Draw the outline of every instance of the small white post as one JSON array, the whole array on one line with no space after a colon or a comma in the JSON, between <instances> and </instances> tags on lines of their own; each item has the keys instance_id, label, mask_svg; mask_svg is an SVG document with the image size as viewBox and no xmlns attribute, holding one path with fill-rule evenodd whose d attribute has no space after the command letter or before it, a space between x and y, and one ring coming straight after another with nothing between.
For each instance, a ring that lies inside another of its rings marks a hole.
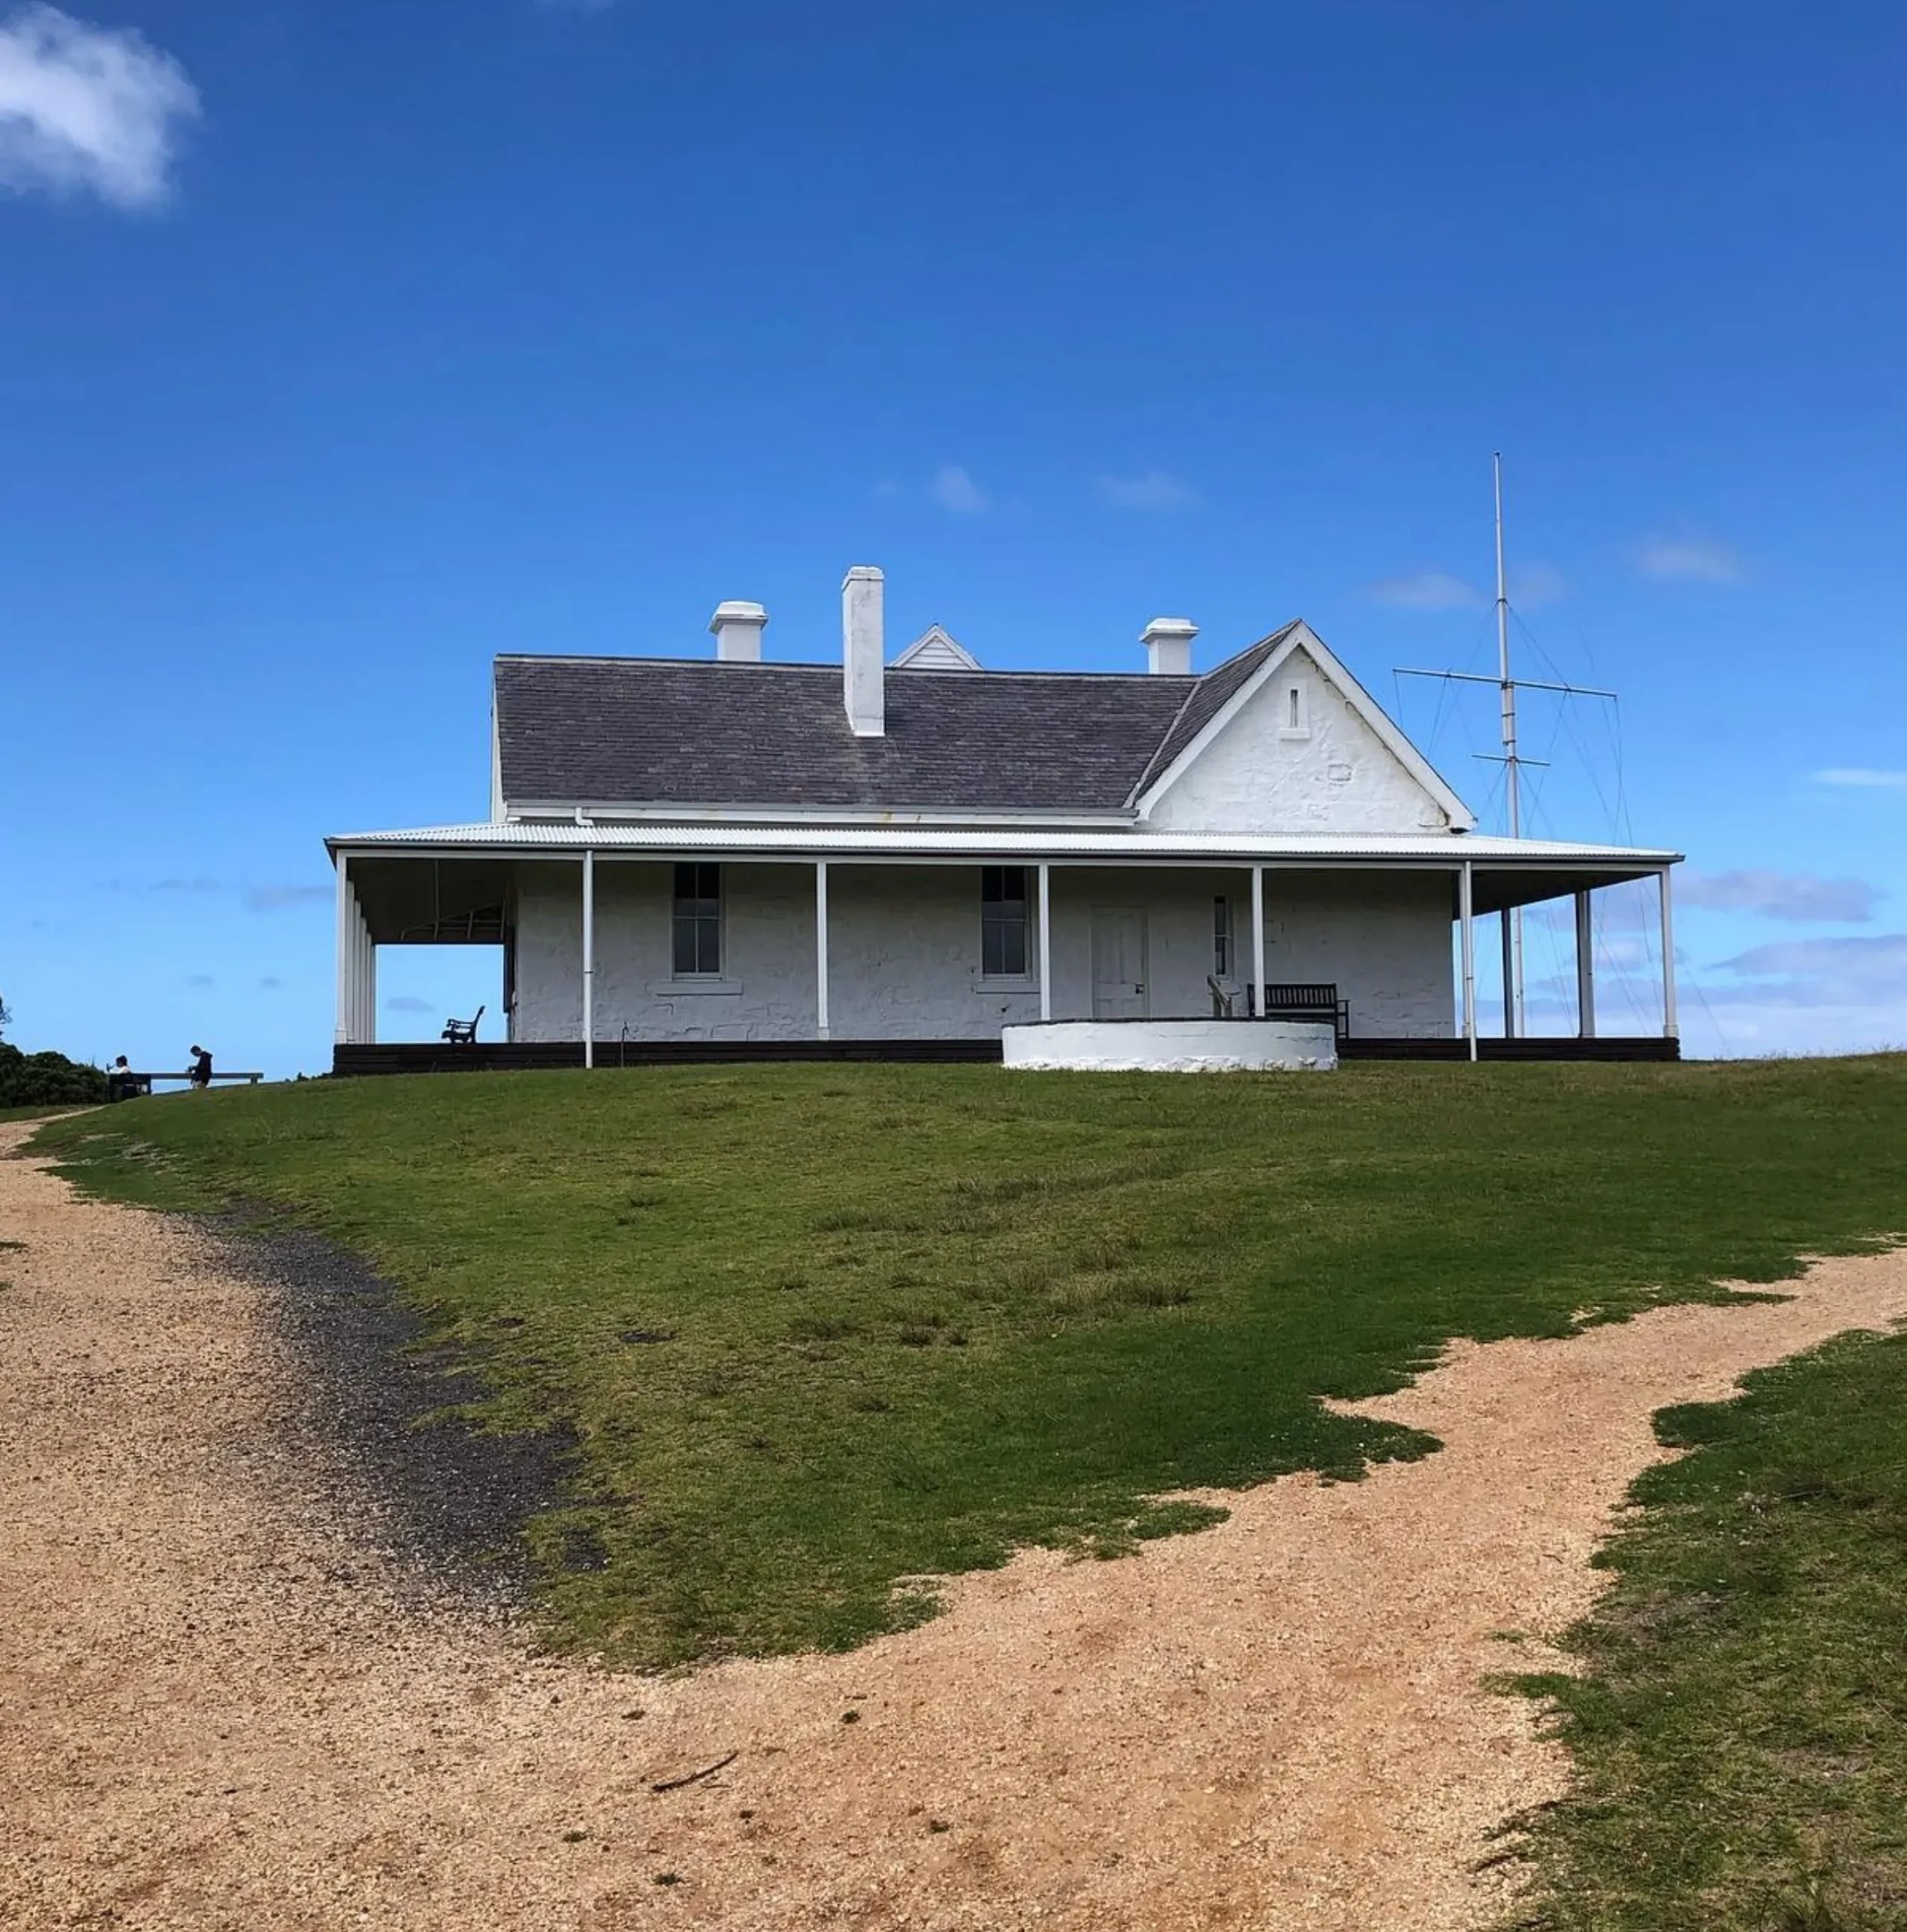
<instances>
[{"instance_id":1,"label":"small white post","mask_svg":"<svg viewBox=\"0 0 1907 1932\"><path fill-rule=\"evenodd\" d=\"M1506 907L1499 913L1504 996L1503 1032L1506 1038L1515 1037L1517 1032L1517 991L1518 981L1515 932L1511 910Z\"/></svg>"},{"instance_id":2,"label":"small white post","mask_svg":"<svg viewBox=\"0 0 1907 1932\"><path fill-rule=\"evenodd\" d=\"M1575 924L1579 1037L1593 1038L1596 1032L1594 974L1592 900L1590 891L1583 890L1575 894Z\"/></svg>"},{"instance_id":3,"label":"small white post","mask_svg":"<svg viewBox=\"0 0 1907 1932\"><path fill-rule=\"evenodd\" d=\"M358 1035L364 1043L374 1044L377 1036L377 946L367 918L360 909L359 918L361 933L361 1020Z\"/></svg>"},{"instance_id":4,"label":"small white post","mask_svg":"<svg viewBox=\"0 0 1907 1932\"><path fill-rule=\"evenodd\" d=\"M377 936L371 930L371 921L363 921L363 1035L374 1045L377 1041Z\"/></svg>"},{"instance_id":5,"label":"small white post","mask_svg":"<svg viewBox=\"0 0 1907 1932\"><path fill-rule=\"evenodd\" d=\"M826 860L816 862L815 878L817 1038L826 1041L829 1037L830 1026L829 1008L828 920L829 865Z\"/></svg>"},{"instance_id":6,"label":"small white post","mask_svg":"<svg viewBox=\"0 0 1907 1932\"><path fill-rule=\"evenodd\" d=\"M584 1067L590 1069L594 1065L595 1008L593 986L595 945L595 855L593 848L586 848L583 856L582 888L582 1025Z\"/></svg>"},{"instance_id":7,"label":"small white post","mask_svg":"<svg viewBox=\"0 0 1907 1932\"><path fill-rule=\"evenodd\" d=\"M350 1044L353 1039L355 1015L355 943L353 895L349 884L348 857L341 852L336 856L336 1007L334 1038L336 1044Z\"/></svg>"},{"instance_id":8,"label":"small white post","mask_svg":"<svg viewBox=\"0 0 1907 1932\"><path fill-rule=\"evenodd\" d=\"M1050 958L1050 863L1043 861L1038 866L1038 940L1041 1021L1049 1022L1052 1017Z\"/></svg>"},{"instance_id":9,"label":"small white post","mask_svg":"<svg viewBox=\"0 0 1907 1932\"><path fill-rule=\"evenodd\" d=\"M1674 1039L1679 1037L1675 964L1671 872L1666 867L1659 875L1665 1038Z\"/></svg>"},{"instance_id":10,"label":"small white post","mask_svg":"<svg viewBox=\"0 0 1907 1932\"><path fill-rule=\"evenodd\" d=\"M1464 861L1459 873L1459 914L1463 987L1463 1022L1469 1059L1474 1062L1478 1059L1476 1010L1475 934L1474 930L1474 886L1472 862Z\"/></svg>"},{"instance_id":11,"label":"small white post","mask_svg":"<svg viewBox=\"0 0 1907 1932\"><path fill-rule=\"evenodd\" d=\"M1253 971L1253 992L1247 1011L1255 1017L1263 1017L1266 998L1265 922L1263 865L1254 865L1251 869L1251 908Z\"/></svg>"}]
</instances>

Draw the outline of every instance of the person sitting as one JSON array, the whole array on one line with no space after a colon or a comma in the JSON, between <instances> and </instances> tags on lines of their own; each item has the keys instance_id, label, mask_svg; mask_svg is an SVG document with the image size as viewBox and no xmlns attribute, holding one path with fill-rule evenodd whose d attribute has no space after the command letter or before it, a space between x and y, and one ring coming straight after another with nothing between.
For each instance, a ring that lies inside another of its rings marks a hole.
<instances>
[{"instance_id":1,"label":"person sitting","mask_svg":"<svg viewBox=\"0 0 1907 1932\"><path fill-rule=\"evenodd\" d=\"M201 1092L208 1090L212 1078L213 1066L211 1052L195 1044L190 1049L192 1058L189 1074L189 1081L194 1091Z\"/></svg>"}]
</instances>

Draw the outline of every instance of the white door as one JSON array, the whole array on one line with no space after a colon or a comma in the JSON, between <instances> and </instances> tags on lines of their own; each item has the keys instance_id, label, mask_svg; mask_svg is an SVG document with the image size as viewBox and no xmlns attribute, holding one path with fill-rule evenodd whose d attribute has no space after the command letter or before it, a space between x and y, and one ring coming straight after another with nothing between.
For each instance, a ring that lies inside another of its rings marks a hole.
<instances>
[{"instance_id":1,"label":"white door","mask_svg":"<svg viewBox=\"0 0 1907 1932\"><path fill-rule=\"evenodd\" d=\"M1149 1017L1149 1004L1146 977L1146 917L1142 910L1095 910L1091 923L1093 1018L1101 1020L1137 1019Z\"/></svg>"}]
</instances>

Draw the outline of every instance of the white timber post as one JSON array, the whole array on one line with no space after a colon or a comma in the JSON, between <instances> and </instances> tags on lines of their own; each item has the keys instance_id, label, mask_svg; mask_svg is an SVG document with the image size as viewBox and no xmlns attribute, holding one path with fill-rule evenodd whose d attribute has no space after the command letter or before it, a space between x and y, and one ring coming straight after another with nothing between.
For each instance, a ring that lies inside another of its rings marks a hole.
<instances>
[{"instance_id":1,"label":"white timber post","mask_svg":"<svg viewBox=\"0 0 1907 1932\"><path fill-rule=\"evenodd\" d=\"M1462 866L1459 875L1459 918L1461 943L1463 1021L1469 1060L1475 1062L1478 1057L1476 1010L1475 931L1474 928L1474 882L1472 863L1466 860Z\"/></svg>"},{"instance_id":2,"label":"white timber post","mask_svg":"<svg viewBox=\"0 0 1907 1932\"><path fill-rule=\"evenodd\" d=\"M826 1041L829 1037L830 1024L829 1010L828 919L829 864L826 860L816 862L815 893L816 918L817 1019L817 1038Z\"/></svg>"},{"instance_id":3,"label":"white timber post","mask_svg":"<svg viewBox=\"0 0 1907 1932\"><path fill-rule=\"evenodd\" d=\"M1041 1020L1046 1023L1052 1019L1050 958L1050 863L1042 860L1038 868L1038 940Z\"/></svg>"},{"instance_id":4,"label":"white timber post","mask_svg":"<svg viewBox=\"0 0 1907 1932\"><path fill-rule=\"evenodd\" d=\"M1504 998L1503 1032L1505 1038L1515 1037L1517 1031L1516 989L1518 980L1515 924L1511 909L1506 906L1500 912L1501 937Z\"/></svg>"},{"instance_id":5,"label":"white timber post","mask_svg":"<svg viewBox=\"0 0 1907 1932\"><path fill-rule=\"evenodd\" d=\"M1673 1039L1679 1037L1675 964L1672 882L1670 870L1665 867L1659 875L1665 1038Z\"/></svg>"},{"instance_id":6,"label":"white timber post","mask_svg":"<svg viewBox=\"0 0 1907 1932\"><path fill-rule=\"evenodd\" d=\"M361 1007L359 1037L364 1043L374 1043L377 1038L377 974L376 943L367 917L360 908L358 915L361 937Z\"/></svg>"},{"instance_id":7,"label":"white timber post","mask_svg":"<svg viewBox=\"0 0 1907 1932\"><path fill-rule=\"evenodd\" d=\"M1595 1037L1596 1029L1594 974L1592 896L1586 889L1575 894L1575 918L1579 1035L1586 1038Z\"/></svg>"},{"instance_id":8,"label":"white timber post","mask_svg":"<svg viewBox=\"0 0 1907 1932\"><path fill-rule=\"evenodd\" d=\"M1266 998L1265 923L1263 881L1263 866L1259 863L1251 868L1251 911L1253 971L1253 990L1247 1011L1253 1017L1263 1017Z\"/></svg>"},{"instance_id":9,"label":"white timber post","mask_svg":"<svg viewBox=\"0 0 1907 1932\"><path fill-rule=\"evenodd\" d=\"M341 852L336 857L336 968L337 971L335 1041L338 1044L350 1044L354 1038L355 1011L355 904L349 876L349 859Z\"/></svg>"},{"instance_id":10,"label":"white timber post","mask_svg":"<svg viewBox=\"0 0 1907 1932\"><path fill-rule=\"evenodd\" d=\"M583 856L582 885L582 1030L585 1069L593 1068L595 1035L594 978L595 967L595 852L593 848L586 848Z\"/></svg>"}]
</instances>

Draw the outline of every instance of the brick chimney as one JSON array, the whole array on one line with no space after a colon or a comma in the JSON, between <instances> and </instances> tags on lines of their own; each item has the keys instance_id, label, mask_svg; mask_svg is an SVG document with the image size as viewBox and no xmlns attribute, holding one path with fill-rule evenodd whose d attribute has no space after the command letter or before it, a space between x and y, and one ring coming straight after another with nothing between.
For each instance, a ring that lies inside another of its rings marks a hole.
<instances>
[{"instance_id":1,"label":"brick chimney","mask_svg":"<svg viewBox=\"0 0 1907 1932\"><path fill-rule=\"evenodd\" d=\"M1148 672L1152 675L1189 675L1192 671L1192 644L1199 627L1184 618L1158 617L1150 621L1141 638L1148 651Z\"/></svg>"},{"instance_id":2,"label":"brick chimney","mask_svg":"<svg viewBox=\"0 0 1907 1932\"><path fill-rule=\"evenodd\" d=\"M755 602L728 601L718 605L708 626L716 638L716 654L718 661L760 662L762 656L762 634L768 617L764 606Z\"/></svg>"},{"instance_id":3,"label":"brick chimney","mask_svg":"<svg viewBox=\"0 0 1907 1932\"><path fill-rule=\"evenodd\" d=\"M844 691L845 711L854 736L871 737L884 735L884 577L879 568L858 565L849 570L843 584Z\"/></svg>"}]
</instances>

